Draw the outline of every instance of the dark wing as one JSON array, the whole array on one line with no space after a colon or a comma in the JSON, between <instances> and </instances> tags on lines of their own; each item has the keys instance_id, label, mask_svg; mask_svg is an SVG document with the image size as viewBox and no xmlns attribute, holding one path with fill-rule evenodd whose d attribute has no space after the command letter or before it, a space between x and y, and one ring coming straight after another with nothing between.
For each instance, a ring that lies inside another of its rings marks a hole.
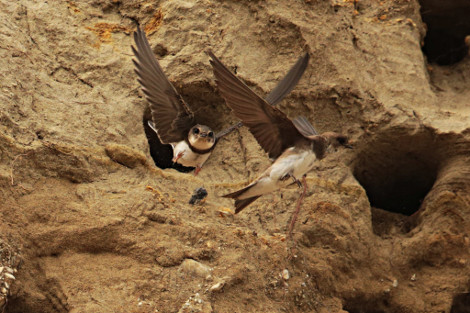
<instances>
[{"instance_id":1,"label":"dark wing","mask_svg":"<svg viewBox=\"0 0 470 313\"><path fill-rule=\"evenodd\" d=\"M286 149L294 145L296 141L303 137L297 130L287 116L282 112L269 104L257 95L247 86L228 70L212 52L208 52L210 57L218 88L221 94L226 101L227 105L233 110L235 115L247 126L262 148L268 153L270 158L276 158Z\"/></svg>"},{"instance_id":2,"label":"dark wing","mask_svg":"<svg viewBox=\"0 0 470 313\"><path fill-rule=\"evenodd\" d=\"M285 76L278 84L268 95L265 99L268 103L272 105L276 105L291 91L295 87L302 76L308 64L310 54L307 53L298 59L298 60ZM237 124L229 127L222 131L217 134L216 138L220 138L243 126L242 121Z\"/></svg>"},{"instance_id":3,"label":"dark wing","mask_svg":"<svg viewBox=\"0 0 470 313\"><path fill-rule=\"evenodd\" d=\"M242 210L260 197L261 196L255 196L247 199L240 200L236 200L235 203L235 214L237 214L242 211Z\"/></svg>"},{"instance_id":4,"label":"dark wing","mask_svg":"<svg viewBox=\"0 0 470 313\"><path fill-rule=\"evenodd\" d=\"M301 134L306 137L317 135L318 135L318 133L307 119L303 116L299 116L292 120L292 121L294 125Z\"/></svg>"},{"instance_id":5,"label":"dark wing","mask_svg":"<svg viewBox=\"0 0 470 313\"><path fill-rule=\"evenodd\" d=\"M137 60L133 59L135 67L135 71L138 76L138 80L149 103L152 117L158 135L163 143L169 143L181 141L186 137L189 130L193 125L193 114L180 95L168 80L153 53L144 32L138 27L136 32L134 32L134 38L137 49L132 46L132 50Z\"/></svg>"},{"instance_id":6,"label":"dark wing","mask_svg":"<svg viewBox=\"0 0 470 313\"><path fill-rule=\"evenodd\" d=\"M274 105L278 104L291 90L295 87L302 76L308 64L309 60L309 54L305 52L305 55L299 58L295 64L289 71L286 75L278 84L268 95L265 99L269 104Z\"/></svg>"}]
</instances>

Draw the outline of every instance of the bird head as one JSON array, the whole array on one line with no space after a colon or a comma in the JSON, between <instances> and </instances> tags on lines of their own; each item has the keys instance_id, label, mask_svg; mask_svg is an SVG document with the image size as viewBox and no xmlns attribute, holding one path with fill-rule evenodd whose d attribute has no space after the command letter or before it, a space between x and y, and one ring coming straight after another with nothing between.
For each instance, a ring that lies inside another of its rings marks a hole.
<instances>
[{"instance_id":1,"label":"bird head","mask_svg":"<svg viewBox=\"0 0 470 313\"><path fill-rule=\"evenodd\" d=\"M330 147L334 149L341 146L352 149L352 146L348 142L348 137L344 135L338 133L332 132L326 132L320 135L310 136L309 139L312 140L312 148L315 153L317 158L320 159L324 158L326 154Z\"/></svg>"},{"instance_id":2,"label":"bird head","mask_svg":"<svg viewBox=\"0 0 470 313\"><path fill-rule=\"evenodd\" d=\"M215 143L215 136L213 130L207 126L197 124L190 129L188 136L188 140L191 145L197 149L202 150L210 149Z\"/></svg>"},{"instance_id":3,"label":"bird head","mask_svg":"<svg viewBox=\"0 0 470 313\"><path fill-rule=\"evenodd\" d=\"M349 140L347 136L339 133L333 132L326 132L321 135L322 136L327 140L328 145L334 147L332 148L344 147L350 149L354 148L349 144Z\"/></svg>"}]
</instances>

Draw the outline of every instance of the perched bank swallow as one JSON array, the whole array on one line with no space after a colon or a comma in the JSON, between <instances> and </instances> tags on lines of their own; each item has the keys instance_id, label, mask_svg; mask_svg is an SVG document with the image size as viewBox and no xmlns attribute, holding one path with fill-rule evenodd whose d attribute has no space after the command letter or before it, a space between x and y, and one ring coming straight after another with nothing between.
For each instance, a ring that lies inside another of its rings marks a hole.
<instances>
[{"instance_id":1,"label":"perched bank swallow","mask_svg":"<svg viewBox=\"0 0 470 313\"><path fill-rule=\"evenodd\" d=\"M241 122L226 129L215 135L210 127L203 125L197 124L193 113L180 95L165 75L154 55L144 32L138 27L134 34L134 38L137 49L132 46L133 53L138 60L133 60L138 80L149 103L152 118L148 122L148 126L155 132L162 143L172 145L173 157L172 161L186 167L195 167L195 174L199 173L204 163L209 157L219 138L223 137L242 125ZM285 77L267 97L266 101L273 105L281 101L296 85L303 73L308 62L308 54L298 60Z\"/></svg>"},{"instance_id":2,"label":"perched bank swallow","mask_svg":"<svg viewBox=\"0 0 470 313\"><path fill-rule=\"evenodd\" d=\"M302 116L298 117L291 121L284 113L272 106L256 94L225 67L214 54L209 53L218 88L227 105L232 108L234 113L252 133L260 145L268 154L270 158L275 159L274 163L253 182L241 190L223 196L235 199L236 214L261 196L292 184L291 179L300 185L299 179L311 170L314 164L315 160L324 158L329 146L337 147L341 145L349 147L347 137L337 133L329 132L318 135L314 128L306 118Z\"/></svg>"},{"instance_id":3,"label":"perched bank swallow","mask_svg":"<svg viewBox=\"0 0 470 313\"><path fill-rule=\"evenodd\" d=\"M137 60L133 59L138 80L148 101L151 112L152 120L148 122L149 126L154 130L163 144L171 144L173 151L173 157L172 161L187 167L195 167L195 175L197 175L205 162L209 157L216 144L218 139L237 127L236 125L216 135L212 129L205 125L198 124L192 111L165 75L154 55L144 32L138 27L136 32L134 32L134 38L137 49L132 46L133 52Z\"/></svg>"}]
</instances>

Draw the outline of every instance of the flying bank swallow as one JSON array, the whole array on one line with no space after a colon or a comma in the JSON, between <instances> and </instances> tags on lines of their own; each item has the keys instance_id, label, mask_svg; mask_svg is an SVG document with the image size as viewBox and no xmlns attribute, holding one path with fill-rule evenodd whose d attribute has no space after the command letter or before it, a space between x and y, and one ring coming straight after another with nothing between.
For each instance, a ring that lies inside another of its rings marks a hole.
<instances>
[{"instance_id":1,"label":"flying bank swallow","mask_svg":"<svg viewBox=\"0 0 470 313\"><path fill-rule=\"evenodd\" d=\"M149 103L151 114L151 120L148 120L148 126L155 132L162 143L171 145L173 152L173 157L172 161L185 167L195 167L195 175L199 172L220 138L228 134L235 129L242 126L240 122L216 134L208 126L197 124L195 116L189 107L167 78L154 55L144 32L138 27L134 35L135 44L137 48L131 47L137 60L133 60L138 80ZM303 73L308 62L308 55L301 57L284 78L266 98L267 102L274 105L281 101L296 85Z\"/></svg>"},{"instance_id":2,"label":"flying bank swallow","mask_svg":"<svg viewBox=\"0 0 470 313\"><path fill-rule=\"evenodd\" d=\"M285 187L292 183L291 179L300 185L299 179L311 170L314 164L315 160L324 158L328 147L349 146L347 137L337 133L329 132L319 135L307 119L301 115L292 121L282 112L257 95L245 84L226 68L214 54L210 52L211 62L219 91L229 107L233 110L234 114L247 126L260 145L268 154L270 158L275 159L274 163L267 169L253 182L241 190L223 196L235 199L236 214L258 198L263 195Z\"/></svg>"}]
</instances>

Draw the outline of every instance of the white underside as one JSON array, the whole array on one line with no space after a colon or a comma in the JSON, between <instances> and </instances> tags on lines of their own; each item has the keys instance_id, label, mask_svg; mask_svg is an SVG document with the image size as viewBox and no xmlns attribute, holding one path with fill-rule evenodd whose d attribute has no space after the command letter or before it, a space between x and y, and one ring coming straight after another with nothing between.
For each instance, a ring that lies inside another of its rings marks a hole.
<instances>
[{"instance_id":1,"label":"white underside","mask_svg":"<svg viewBox=\"0 0 470 313\"><path fill-rule=\"evenodd\" d=\"M173 148L173 157L176 158L179 153L183 151L183 156L177 160L177 163L187 167L198 167L196 166L202 167L202 166L210 156L211 152L204 154L199 154L192 151L186 141L181 141L178 143L172 144Z\"/></svg>"},{"instance_id":2,"label":"white underside","mask_svg":"<svg viewBox=\"0 0 470 313\"><path fill-rule=\"evenodd\" d=\"M300 180L304 174L308 173L312 168L316 159L315 153L311 150L304 150L297 154L288 154L295 148L290 148L285 152L256 180L249 186L253 186L237 198L239 199L244 199L269 193L285 187L294 181L290 178L282 181L279 179L289 174ZM283 157L284 153L288 156Z\"/></svg>"}]
</instances>

